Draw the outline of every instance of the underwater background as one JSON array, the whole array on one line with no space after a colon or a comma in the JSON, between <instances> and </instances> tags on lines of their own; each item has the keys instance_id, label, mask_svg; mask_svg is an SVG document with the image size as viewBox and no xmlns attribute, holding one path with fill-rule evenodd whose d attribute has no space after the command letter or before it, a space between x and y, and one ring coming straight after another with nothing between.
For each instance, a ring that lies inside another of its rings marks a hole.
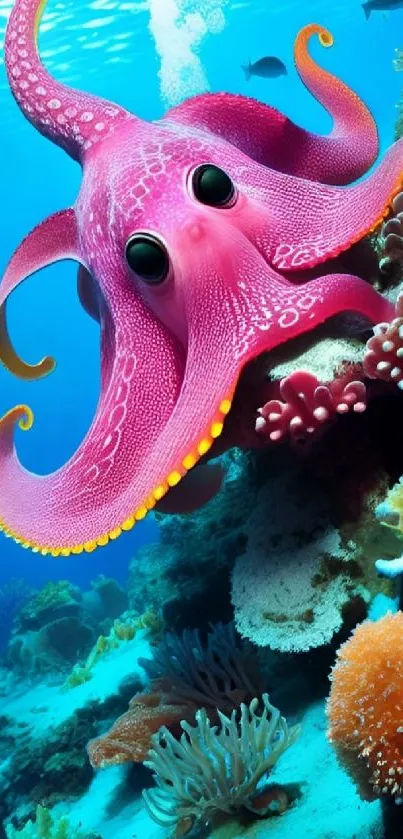
<instances>
[{"instance_id":1,"label":"underwater background","mask_svg":"<svg viewBox=\"0 0 403 839\"><path fill-rule=\"evenodd\" d=\"M236 448L223 456L228 475L220 493L202 509L185 515L150 514L131 531L93 553L54 558L29 552L0 534L0 839L162 839L169 836L215 835L216 839L372 839L403 837L403 786L390 784L403 767L403 647L398 582L376 575L375 560L399 556L401 498L389 500L395 530L384 529L374 513L403 473L401 392L376 399L374 408L334 428L313 453L294 459L292 448L249 453ZM320 65L341 78L367 105L377 123L381 156L396 138L403 77L395 68L396 50L403 50L403 8L373 10L368 20L358 0L331 3L243 0L79 0L48 0L40 26L39 47L44 66L61 82L113 101L146 120L159 119L168 108L197 93L225 91L255 98L273 106L309 131L328 134L332 118L301 83L293 63L293 43L299 30L312 21L329 28L335 45L326 51L313 40L309 52ZM15 439L22 465L37 474L47 474L65 463L77 448L93 420L100 387L99 327L82 308L77 295L75 263L61 262L38 273L14 292L8 306L8 327L19 356L33 363L48 353L58 361L54 374L36 382L20 381L0 366L0 417L15 404L27 403L36 418L29 434L17 429ZM12 0L0 0L1 225L0 276L23 237L45 217L74 203L81 182L80 168L61 149L46 140L23 118L8 88L2 46ZM363 672L343 670L345 684L334 683L332 703L326 707L330 673L340 646L367 617L380 626L377 637L353 635L359 661L371 647L381 651ZM394 728L386 781L378 782L384 768L363 769L365 747L371 755L379 718ZM215 757L204 765L175 751L182 720L196 721L199 729L189 748ZM247 78L242 67L264 56L277 56L288 68L285 76ZM369 742L346 756L344 745L356 736L355 722L369 703ZM374 685L386 679L391 667L393 706L377 708ZM168 729L152 766L145 767L152 738L165 724ZM188 793L197 803L180 809L178 791L185 778L196 778ZM354 726L340 733L340 708L347 708ZM159 772L162 798L147 794ZM222 806L200 806L206 789ZM220 724L227 737L215 743L210 727ZM274 557L271 567L262 572L262 556ZM395 301L398 285L395 273L390 299ZM243 702L243 717L233 717Z\"/></svg>"}]
</instances>

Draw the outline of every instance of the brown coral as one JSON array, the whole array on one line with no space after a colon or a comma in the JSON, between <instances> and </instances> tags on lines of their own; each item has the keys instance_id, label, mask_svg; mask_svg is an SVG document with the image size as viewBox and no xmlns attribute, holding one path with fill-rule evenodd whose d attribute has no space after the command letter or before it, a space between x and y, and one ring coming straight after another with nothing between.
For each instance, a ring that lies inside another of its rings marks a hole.
<instances>
[{"instance_id":1,"label":"brown coral","mask_svg":"<svg viewBox=\"0 0 403 839\"><path fill-rule=\"evenodd\" d=\"M357 628L348 641L339 649L336 663L331 676L332 685L327 710L330 725L328 735L335 748L342 763L357 784L363 798L370 800L382 795L403 796L403 613L388 614L377 622L366 622Z\"/></svg>"},{"instance_id":2,"label":"brown coral","mask_svg":"<svg viewBox=\"0 0 403 839\"><path fill-rule=\"evenodd\" d=\"M87 746L87 750L91 764L95 768L103 768L128 762L141 762L145 759L150 747L151 738L163 725L174 733L180 730L180 720L193 720L197 706L172 704L162 693L137 694L130 702L128 711L119 717L108 732L104 735L89 742Z\"/></svg>"}]
</instances>

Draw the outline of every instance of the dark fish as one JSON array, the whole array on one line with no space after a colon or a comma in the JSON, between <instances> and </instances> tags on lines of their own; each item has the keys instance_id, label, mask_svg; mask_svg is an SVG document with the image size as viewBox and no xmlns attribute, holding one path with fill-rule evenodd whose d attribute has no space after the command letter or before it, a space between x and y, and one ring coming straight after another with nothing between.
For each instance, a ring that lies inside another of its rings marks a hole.
<instances>
[{"instance_id":1,"label":"dark fish","mask_svg":"<svg viewBox=\"0 0 403 839\"><path fill-rule=\"evenodd\" d=\"M244 71L246 80L249 80L251 76L257 76L265 78L273 78L288 74L287 73L287 68L281 60L275 57L270 56L266 56L253 63L249 60L248 66L241 65Z\"/></svg>"},{"instance_id":2,"label":"dark fish","mask_svg":"<svg viewBox=\"0 0 403 839\"><path fill-rule=\"evenodd\" d=\"M399 8L403 8L403 0L367 0L361 5L364 11L365 17L368 20L372 11L391 11Z\"/></svg>"}]
</instances>

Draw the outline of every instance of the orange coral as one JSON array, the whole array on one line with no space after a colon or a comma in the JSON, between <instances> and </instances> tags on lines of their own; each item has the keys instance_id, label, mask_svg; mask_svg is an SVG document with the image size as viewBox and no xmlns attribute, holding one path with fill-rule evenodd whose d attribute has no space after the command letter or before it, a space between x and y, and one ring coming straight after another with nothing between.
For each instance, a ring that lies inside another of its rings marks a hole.
<instances>
[{"instance_id":1,"label":"orange coral","mask_svg":"<svg viewBox=\"0 0 403 839\"><path fill-rule=\"evenodd\" d=\"M341 761L358 785L362 797L370 800L382 795L403 796L403 613L388 614L376 622L365 622L356 629L348 641L339 649L331 677L332 685L327 707L327 712L330 725L328 735L336 750Z\"/></svg>"},{"instance_id":2,"label":"orange coral","mask_svg":"<svg viewBox=\"0 0 403 839\"><path fill-rule=\"evenodd\" d=\"M91 765L95 768L103 768L128 762L141 762L145 759L150 747L151 738L163 725L175 733L175 729L180 730L180 720L192 721L196 709L195 706L173 704L162 693L145 693L136 695L129 704L129 710L119 717L108 732L104 735L90 741L87 745L87 750Z\"/></svg>"}]
</instances>

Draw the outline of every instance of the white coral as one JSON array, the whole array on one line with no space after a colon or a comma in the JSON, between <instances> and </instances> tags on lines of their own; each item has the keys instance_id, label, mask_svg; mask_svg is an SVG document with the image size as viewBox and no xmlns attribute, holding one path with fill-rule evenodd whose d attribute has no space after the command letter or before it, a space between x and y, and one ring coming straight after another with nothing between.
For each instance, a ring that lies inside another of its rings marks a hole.
<instances>
[{"instance_id":1,"label":"white coral","mask_svg":"<svg viewBox=\"0 0 403 839\"><path fill-rule=\"evenodd\" d=\"M245 553L237 558L232 572L232 602L234 606L236 627L240 634L259 646L267 646L282 652L304 651L327 644L343 623L342 610L355 594L368 601L368 593L354 578L354 544L344 547L337 529L333 526L329 499L310 483L303 471L290 469L272 477L259 495L257 507L248 524L249 539Z\"/></svg>"}]
</instances>

